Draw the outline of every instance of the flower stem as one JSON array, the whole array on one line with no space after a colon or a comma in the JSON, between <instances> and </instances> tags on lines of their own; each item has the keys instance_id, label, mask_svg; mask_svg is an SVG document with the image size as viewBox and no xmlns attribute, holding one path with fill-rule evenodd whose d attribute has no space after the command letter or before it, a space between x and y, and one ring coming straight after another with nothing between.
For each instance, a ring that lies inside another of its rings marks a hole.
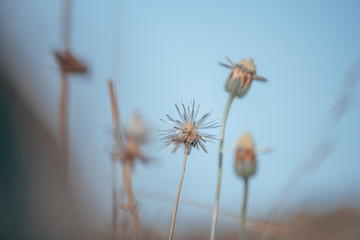
<instances>
[{"instance_id":1,"label":"flower stem","mask_svg":"<svg viewBox=\"0 0 360 240\"><path fill-rule=\"evenodd\" d=\"M248 190L248 178L244 178L244 191L243 202L241 215L241 219L239 233L239 240L245 240L246 238L246 212L247 208Z\"/></svg>"},{"instance_id":2,"label":"flower stem","mask_svg":"<svg viewBox=\"0 0 360 240\"><path fill-rule=\"evenodd\" d=\"M121 144L123 145L123 141L122 136L120 130L120 120L117 102L112 80L108 81L109 92L111 103L113 120L113 124L114 126L113 131L114 139L116 139L117 135L119 135L119 139ZM115 156L112 156L112 178L113 198L113 202L112 231L112 239L115 240L116 238L117 232L116 234L117 224L118 210L117 189L116 183L117 177L116 164L116 160ZM125 183L125 173L124 175L123 173L124 181L123 184ZM124 174L124 169L123 167L123 172ZM119 199L122 200L122 198Z\"/></svg>"},{"instance_id":3,"label":"flower stem","mask_svg":"<svg viewBox=\"0 0 360 240\"><path fill-rule=\"evenodd\" d=\"M69 51L70 47L71 29L71 0L65 0L63 3L63 23L62 27L63 35L63 42L65 51Z\"/></svg>"},{"instance_id":4,"label":"flower stem","mask_svg":"<svg viewBox=\"0 0 360 240\"><path fill-rule=\"evenodd\" d=\"M179 184L176 200L174 209L173 214L173 216L170 230L169 239L170 240L172 240L173 236L175 222L177 211L180 194L183 180L184 174L185 171L187 158L188 152L189 147L187 143L185 149L184 158L183 167Z\"/></svg>"},{"instance_id":5,"label":"flower stem","mask_svg":"<svg viewBox=\"0 0 360 240\"><path fill-rule=\"evenodd\" d=\"M142 240L143 239L140 225L140 221L136 211L136 205L133 194L132 189L131 176L133 164L132 160L127 163L126 174L126 178L127 192L129 203L129 208L131 213L133 217L133 223L137 234L137 238L140 240Z\"/></svg>"},{"instance_id":6,"label":"flower stem","mask_svg":"<svg viewBox=\"0 0 360 240\"><path fill-rule=\"evenodd\" d=\"M61 146L63 161L65 173L65 177L66 183L68 183L69 177L69 156L68 135L68 93L69 89L68 84L68 80L67 76L65 72L61 71L61 89L60 110L60 128L61 142Z\"/></svg>"},{"instance_id":7,"label":"flower stem","mask_svg":"<svg viewBox=\"0 0 360 240\"><path fill-rule=\"evenodd\" d=\"M142 240L143 238L141 229L140 222L136 209L136 205L132 190L131 176L133 165L133 161L128 161L130 162L127 162L126 174L126 178L127 192L129 203L129 208L131 213L133 217L133 223L136 231L137 237L138 240Z\"/></svg>"},{"instance_id":8,"label":"flower stem","mask_svg":"<svg viewBox=\"0 0 360 240\"><path fill-rule=\"evenodd\" d=\"M112 177L113 199L113 206L112 225L112 239L115 240L116 240L117 218L117 214L118 212L117 205L117 190L116 181L117 177L116 164L116 160L114 156L112 159Z\"/></svg>"},{"instance_id":9,"label":"flower stem","mask_svg":"<svg viewBox=\"0 0 360 240\"><path fill-rule=\"evenodd\" d=\"M235 96L234 93L230 94L226 104L223 116L220 134L219 156L218 169L217 182L215 200L212 223L211 234L210 239L213 240L215 239L215 234L217 221L219 205L220 198L220 194L222 175L222 163L224 139L224 135L226 122L229 110L232 102Z\"/></svg>"}]
</instances>

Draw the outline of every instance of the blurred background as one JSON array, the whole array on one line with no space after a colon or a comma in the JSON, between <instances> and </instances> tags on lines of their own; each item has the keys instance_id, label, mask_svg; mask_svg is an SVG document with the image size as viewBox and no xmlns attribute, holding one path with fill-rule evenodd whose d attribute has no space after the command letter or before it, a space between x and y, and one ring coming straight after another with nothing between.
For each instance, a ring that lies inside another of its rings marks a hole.
<instances>
[{"instance_id":1,"label":"blurred background","mask_svg":"<svg viewBox=\"0 0 360 240\"><path fill-rule=\"evenodd\" d=\"M360 102L360 47L360 18L358 1L270 1L233 1L143 0L125 1L71 0L70 50L89 70L87 74L69 76L68 115L69 139L69 190L63 185L64 173L61 162L59 114L61 74L53 52L64 49L63 15L63 0L0 0L0 187L0 239L48 239L54 235L63 240L91 232L104 233L109 228L112 213L111 176L112 116L107 81L114 78L122 122L128 124L134 112L139 111L151 132L151 141L145 153L154 159L149 165L136 164L133 176L133 187L143 225L165 238L168 232L182 164L182 150L174 154L160 140L157 130L170 128L159 120L167 114L177 117L175 105L183 100L188 105L193 98L200 104L200 115L212 110L211 119L221 120L228 93L223 89L230 70L217 65L219 61L226 62L225 55L236 62L243 58L254 57L258 75L268 78L268 83L254 82L246 96L233 102L227 122L219 223L219 234L236 229L239 220L236 216L230 217L225 213L240 214L243 184L234 171L234 143L245 131L250 131L258 147L272 147L272 153L258 155L258 169L250 184L248 215L253 218L266 220L295 171L308 159L318 159L317 164L307 165L306 176L294 186L281 207L278 219L286 219L300 212L322 213L348 208L357 213L360 207L359 140ZM182 190L175 234L200 230L209 235L215 192L218 157L218 142L207 144L208 154L195 150L189 157ZM220 129L212 129L209 133L218 135Z\"/></svg>"}]
</instances>

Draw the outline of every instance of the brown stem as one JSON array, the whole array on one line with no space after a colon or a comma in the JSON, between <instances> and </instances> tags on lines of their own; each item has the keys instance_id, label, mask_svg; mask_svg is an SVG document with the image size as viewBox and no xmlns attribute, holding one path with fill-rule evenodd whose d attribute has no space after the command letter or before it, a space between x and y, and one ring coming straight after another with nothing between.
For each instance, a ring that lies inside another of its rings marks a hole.
<instances>
[{"instance_id":1,"label":"brown stem","mask_svg":"<svg viewBox=\"0 0 360 240\"><path fill-rule=\"evenodd\" d=\"M61 89L60 110L60 137L62 154L66 181L68 180L69 168L69 159L68 140L68 126L67 122L68 116L68 81L66 73L65 74L62 70L61 73Z\"/></svg>"},{"instance_id":2,"label":"brown stem","mask_svg":"<svg viewBox=\"0 0 360 240\"><path fill-rule=\"evenodd\" d=\"M65 51L70 51L70 44L71 26L71 0L63 0L63 27L62 25L63 33L63 42Z\"/></svg>"},{"instance_id":3,"label":"brown stem","mask_svg":"<svg viewBox=\"0 0 360 240\"><path fill-rule=\"evenodd\" d=\"M113 83L111 79L109 79L108 84L110 96L112 111L113 120L114 130L114 135L115 139L117 136L115 135L119 134L119 136L120 144L123 145L124 143L124 139L123 141L122 135L120 131L120 120L116 95L114 90ZM122 145L121 147L123 147Z\"/></svg>"},{"instance_id":4,"label":"brown stem","mask_svg":"<svg viewBox=\"0 0 360 240\"><path fill-rule=\"evenodd\" d=\"M126 170L125 163L124 165L121 161L122 172L123 180L122 184L122 188L120 192L120 196L119 201L121 207L122 207L126 204L123 203L125 202L124 200L126 188Z\"/></svg>"},{"instance_id":5,"label":"brown stem","mask_svg":"<svg viewBox=\"0 0 360 240\"><path fill-rule=\"evenodd\" d=\"M113 197L113 207L112 226L112 239L115 240L116 240L117 218L118 213L117 202L117 192L116 181L117 177L116 164L116 158L114 157L112 157L112 179Z\"/></svg>"},{"instance_id":6,"label":"brown stem","mask_svg":"<svg viewBox=\"0 0 360 240\"><path fill-rule=\"evenodd\" d=\"M113 240L117 239L116 238L117 221L118 211L117 193L116 184L117 175L116 168L116 158L114 155L112 158L112 176L113 198L113 203L112 230L112 236ZM117 103L112 81L110 79L108 82L110 98L111 102L113 121L114 128L114 132L113 133L115 139L118 132L119 135L120 133L120 143L123 144L123 140L120 131L119 115ZM124 169L123 172L124 173ZM123 175L124 178L124 174Z\"/></svg>"},{"instance_id":7,"label":"brown stem","mask_svg":"<svg viewBox=\"0 0 360 240\"><path fill-rule=\"evenodd\" d=\"M188 153L189 146L187 144L185 148L184 158L183 167L179 184L176 200L174 209L173 214L173 215L170 232L169 236L169 240L172 240L173 236L174 229L177 212L178 204L181 190L184 174L186 166L186 162Z\"/></svg>"},{"instance_id":8,"label":"brown stem","mask_svg":"<svg viewBox=\"0 0 360 240\"><path fill-rule=\"evenodd\" d=\"M117 214L118 217L119 215L119 211L121 212L122 209L127 209L127 206L125 204L125 199L124 201L125 195L124 197L125 193L124 193L126 190L127 174L125 173L127 172L125 164L123 162L119 162L121 163L122 175L123 179L122 184L122 186L120 190L119 197L114 208L116 208Z\"/></svg>"},{"instance_id":9,"label":"brown stem","mask_svg":"<svg viewBox=\"0 0 360 240\"><path fill-rule=\"evenodd\" d=\"M133 218L133 222L136 232L138 240L142 240L143 239L142 234L139 217L138 216L136 209L136 205L132 190L131 176L133 165L133 161L131 160L127 162L126 163L126 169L125 174L126 172L126 178L127 192L129 203L129 208Z\"/></svg>"},{"instance_id":10,"label":"brown stem","mask_svg":"<svg viewBox=\"0 0 360 240\"><path fill-rule=\"evenodd\" d=\"M109 91L111 103L112 111L113 121L114 125L117 125L119 122L119 115L117 103L116 97L114 89L112 80L110 79L109 78L108 83Z\"/></svg>"}]
</instances>

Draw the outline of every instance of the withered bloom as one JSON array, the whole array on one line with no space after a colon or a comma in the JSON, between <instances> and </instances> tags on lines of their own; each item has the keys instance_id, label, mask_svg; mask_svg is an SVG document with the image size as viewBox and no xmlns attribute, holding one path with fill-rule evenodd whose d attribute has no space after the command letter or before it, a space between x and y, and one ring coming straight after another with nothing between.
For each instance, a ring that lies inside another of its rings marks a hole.
<instances>
[{"instance_id":1,"label":"withered bloom","mask_svg":"<svg viewBox=\"0 0 360 240\"><path fill-rule=\"evenodd\" d=\"M68 51L61 52L55 51L54 53L57 61L58 61L59 64L62 72L67 73L77 73L82 74L87 73L88 70L86 66L81 62L77 59Z\"/></svg>"},{"instance_id":2,"label":"withered bloom","mask_svg":"<svg viewBox=\"0 0 360 240\"><path fill-rule=\"evenodd\" d=\"M120 130L117 130L115 139L116 141L116 145L114 154L118 156L121 161L132 161L138 159L145 163L147 163L149 159L142 154L141 149L143 145L147 143L148 139L148 130L144 125L142 121L141 117L137 112L133 117L130 126L126 129L124 131L125 142L122 141L122 137L119 135L121 134Z\"/></svg>"},{"instance_id":3,"label":"withered bloom","mask_svg":"<svg viewBox=\"0 0 360 240\"><path fill-rule=\"evenodd\" d=\"M248 60L242 59L236 64L233 64L230 59L227 58L231 65L231 66L221 63L220 64L231 69L232 71L226 82L225 88L228 92L233 94L238 97L242 97L246 94L250 87L253 80L266 81L266 79L260 76L256 76L256 67L252 58L248 58Z\"/></svg>"},{"instance_id":4,"label":"withered bloom","mask_svg":"<svg viewBox=\"0 0 360 240\"><path fill-rule=\"evenodd\" d=\"M252 138L250 134L249 133L245 133L238 141L236 145L235 170L238 176L242 177L242 178L246 179L253 175L256 171L257 162L256 159L255 150L255 146Z\"/></svg>"},{"instance_id":5,"label":"withered bloom","mask_svg":"<svg viewBox=\"0 0 360 240\"><path fill-rule=\"evenodd\" d=\"M176 120L166 114L167 120L160 119L164 122L173 125L173 128L166 130L161 130L163 133L159 135L165 136L160 140L164 140L166 145L174 145L172 153L176 152L180 145L184 144L184 145L189 147L188 154L190 154L192 147L199 149L199 146L207 153L204 143L209 142L214 142L211 140L216 140L215 136L203 132L200 130L206 129L217 128L219 126L216 120L206 123L206 121L209 117L211 113L209 112L205 114L197 121L196 120L197 115L199 110L200 104L199 104L195 112L195 100L192 100L189 107L188 105L187 109L182 101L181 103L183 111L182 114L179 108L175 103L175 106L180 117L180 120Z\"/></svg>"}]
</instances>

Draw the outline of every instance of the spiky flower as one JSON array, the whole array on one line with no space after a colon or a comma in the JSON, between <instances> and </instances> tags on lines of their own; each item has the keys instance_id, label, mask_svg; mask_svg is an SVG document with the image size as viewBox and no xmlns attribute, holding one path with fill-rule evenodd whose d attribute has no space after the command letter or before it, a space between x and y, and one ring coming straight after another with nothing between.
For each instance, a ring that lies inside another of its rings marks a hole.
<instances>
[{"instance_id":1,"label":"spiky flower","mask_svg":"<svg viewBox=\"0 0 360 240\"><path fill-rule=\"evenodd\" d=\"M183 114L175 103L175 106L180 117L180 120L176 120L166 114L167 120L160 119L164 122L172 125L173 128L166 130L161 130L162 132L161 136L165 136L160 140L164 140L166 145L173 145L174 147L172 151L174 154L181 145L188 146L188 154L190 154L192 147L199 149L199 146L207 153L205 146L205 142L214 142L211 140L216 140L215 135L211 135L203 132L201 130L215 128L219 127L219 126L216 120L206 123L206 120L210 117L211 112L204 114L197 122L196 119L199 110L200 104L199 104L195 112L195 100L192 100L187 108L181 100Z\"/></svg>"}]
</instances>

